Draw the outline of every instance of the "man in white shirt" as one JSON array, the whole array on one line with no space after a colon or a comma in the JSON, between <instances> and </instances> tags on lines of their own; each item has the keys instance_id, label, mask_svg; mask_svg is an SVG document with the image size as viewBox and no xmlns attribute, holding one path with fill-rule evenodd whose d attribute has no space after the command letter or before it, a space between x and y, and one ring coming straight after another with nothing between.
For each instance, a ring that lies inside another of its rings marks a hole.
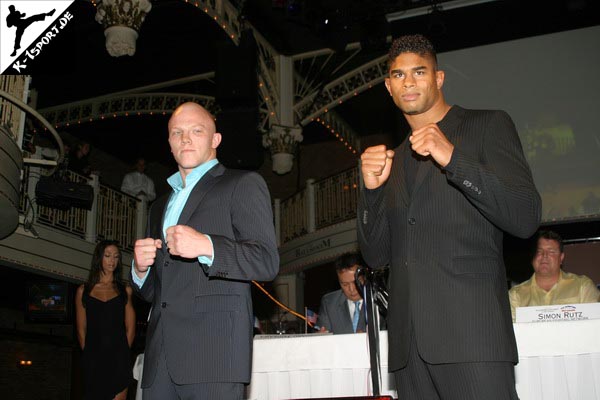
<instances>
[{"instance_id":1,"label":"man in white shirt","mask_svg":"<svg viewBox=\"0 0 600 400\"><path fill-rule=\"evenodd\" d=\"M155 191L154 184L151 178L144 173L146 166L145 158L137 158L134 168L135 170L125 175L122 183L121 190L126 193L138 198L141 200L146 200L148 203L154 200L156 196Z\"/></svg>"}]
</instances>

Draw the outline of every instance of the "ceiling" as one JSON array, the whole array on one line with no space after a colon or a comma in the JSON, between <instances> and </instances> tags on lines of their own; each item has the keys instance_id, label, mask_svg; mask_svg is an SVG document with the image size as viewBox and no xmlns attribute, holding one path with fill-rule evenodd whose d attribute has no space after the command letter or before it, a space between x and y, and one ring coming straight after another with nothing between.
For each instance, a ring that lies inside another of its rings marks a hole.
<instances>
[{"instance_id":1,"label":"ceiling","mask_svg":"<svg viewBox=\"0 0 600 400\"><path fill-rule=\"evenodd\" d=\"M362 49L337 71L325 70L317 78L324 83L385 53L385 36L420 32L429 36L440 52L581 27L600 24L600 2L593 0L497 1L483 0L472 1L387 0L231 0L232 4L242 10L242 19L249 22L281 54L291 55L328 47L338 49L333 61L340 63L348 58L341 49L348 43L362 42ZM191 0L155 0L140 30L135 56L111 57L105 49L103 27L94 20L96 9L90 1L77 0L69 9L74 16L71 22L30 66L33 87L38 91L38 109L183 77L215 71L220 43L228 40L224 31ZM158 137L164 140L165 117L144 117L112 121L100 121L69 129L71 134L87 138L92 143L124 159L131 159L131 155L138 152L141 138ZM385 92L382 84L335 108L360 136L380 133L393 134L404 130L403 119ZM182 85L168 89L215 96L216 82L210 80ZM305 144L333 139L319 124L311 123L304 127ZM144 148L150 161L167 161L171 156L150 143ZM391 13L401 18L388 23L385 16ZM114 147L115 139L122 145Z\"/></svg>"}]
</instances>

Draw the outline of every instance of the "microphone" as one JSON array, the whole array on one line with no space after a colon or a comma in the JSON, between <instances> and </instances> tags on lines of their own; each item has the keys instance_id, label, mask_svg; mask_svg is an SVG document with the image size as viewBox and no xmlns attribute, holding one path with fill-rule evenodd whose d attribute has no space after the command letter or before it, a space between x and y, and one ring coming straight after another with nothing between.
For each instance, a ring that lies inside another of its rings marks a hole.
<instances>
[{"instance_id":1,"label":"microphone","mask_svg":"<svg viewBox=\"0 0 600 400\"><path fill-rule=\"evenodd\" d=\"M387 316L388 302L389 296L387 286L387 278L389 271L389 266L384 266L376 268L371 268L367 266L359 266L355 273L355 281L361 293L364 293L365 288L364 287L366 283L370 284L372 288L374 297L373 301L379 308L380 313L385 317Z\"/></svg>"}]
</instances>

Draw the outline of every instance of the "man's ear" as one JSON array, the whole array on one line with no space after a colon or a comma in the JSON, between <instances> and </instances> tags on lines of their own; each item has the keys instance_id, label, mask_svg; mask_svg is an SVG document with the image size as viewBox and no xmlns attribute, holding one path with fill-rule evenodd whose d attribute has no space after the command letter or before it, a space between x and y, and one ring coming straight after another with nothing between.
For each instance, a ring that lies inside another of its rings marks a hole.
<instances>
[{"instance_id":1,"label":"man's ear","mask_svg":"<svg viewBox=\"0 0 600 400\"><path fill-rule=\"evenodd\" d=\"M219 133L217 132L213 134L212 143L212 148L216 149L220 144L222 139L222 135Z\"/></svg>"},{"instance_id":2,"label":"man's ear","mask_svg":"<svg viewBox=\"0 0 600 400\"><path fill-rule=\"evenodd\" d=\"M444 71L440 70L439 70L437 71L436 72L436 76L437 88L440 89L442 88L444 82L445 76L445 75Z\"/></svg>"},{"instance_id":3,"label":"man's ear","mask_svg":"<svg viewBox=\"0 0 600 400\"><path fill-rule=\"evenodd\" d=\"M384 80L385 86L387 90L391 97L392 95L390 81L390 79L389 78L385 78L385 82Z\"/></svg>"}]
</instances>

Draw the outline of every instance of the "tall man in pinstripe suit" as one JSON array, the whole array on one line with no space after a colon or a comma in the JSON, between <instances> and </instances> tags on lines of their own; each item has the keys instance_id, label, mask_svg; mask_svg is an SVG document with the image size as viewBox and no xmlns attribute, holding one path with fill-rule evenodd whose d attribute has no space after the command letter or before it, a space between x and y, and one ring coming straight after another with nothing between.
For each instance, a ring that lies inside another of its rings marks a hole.
<instances>
[{"instance_id":1,"label":"tall man in pinstripe suit","mask_svg":"<svg viewBox=\"0 0 600 400\"><path fill-rule=\"evenodd\" d=\"M279 259L275 238L269 192L264 181L258 174L225 169L216 159L216 151L222 136L217 133L213 116L196 103L184 103L175 110L168 124L170 148L180 170L167 180L174 190L171 194L156 201L151 208L146 238L136 241L134 250L133 287L152 306L147 335L142 384L144 400L197 399L242 399L244 384L250 382L253 318L250 290L250 280L271 281L278 273Z\"/></svg>"},{"instance_id":2,"label":"tall man in pinstripe suit","mask_svg":"<svg viewBox=\"0 0 600 400\"><path fill-rule=\"evenodd\" d=\"M445 74L438 69L435 52L430 42L420 34L398 38L392 45L389 55L389 75L384 82L396 105L403 112L412 132L398 148L391 150L382 145L367 148L361 157L361 170L365 186L359 203L358 234L363 257L372 266L391 264L388 319L390 371L394 371L400 399L489 400L517 399L513 365L518 359L510 312L502 250L503 231L524 238L533 234L540 223L541 204L513 122L504 111L469 110L447 104L441 91Z\"/></svg>"}]
</instances>

